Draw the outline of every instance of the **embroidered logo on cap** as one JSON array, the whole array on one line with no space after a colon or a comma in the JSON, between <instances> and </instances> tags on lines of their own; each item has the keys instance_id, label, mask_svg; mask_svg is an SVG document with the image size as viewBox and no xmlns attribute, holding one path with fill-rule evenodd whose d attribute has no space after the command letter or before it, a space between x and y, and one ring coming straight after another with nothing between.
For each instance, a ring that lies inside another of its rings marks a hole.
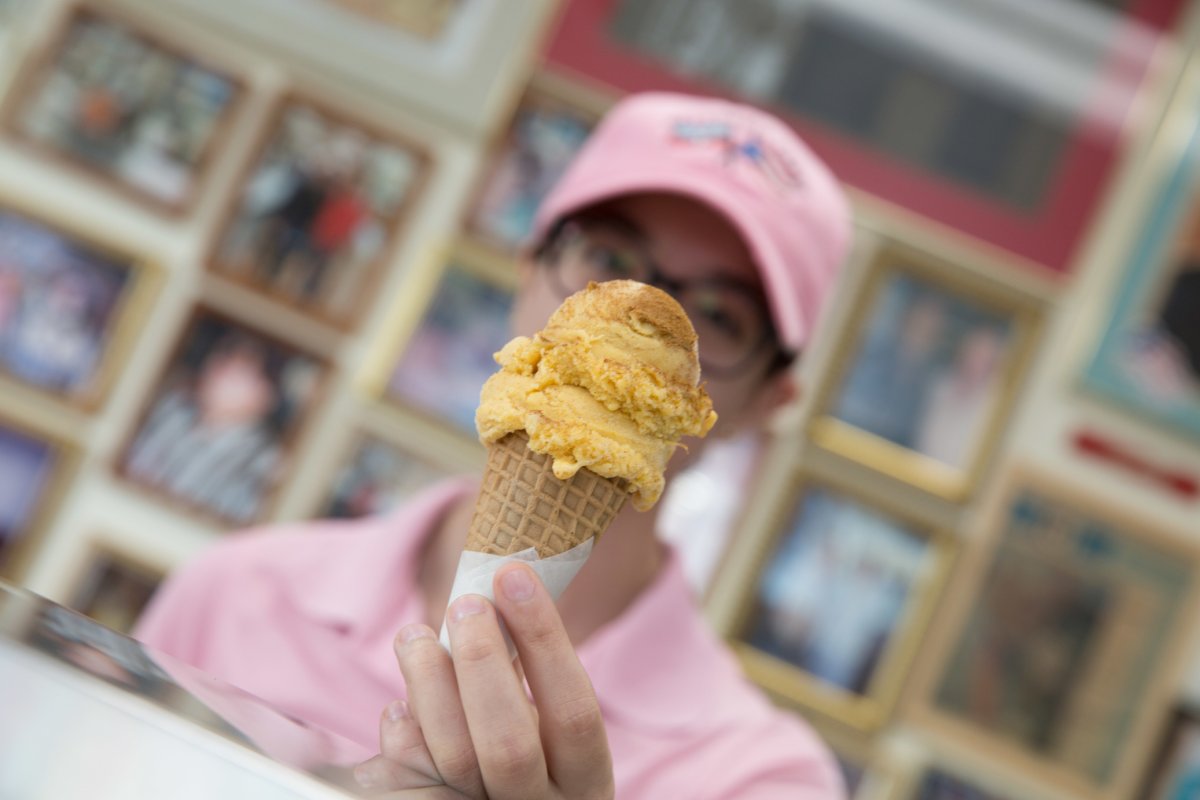
<instances>
[{"instance_id":1,"label":"embroidered logo on cap","mask_svg":"<svg viewBox=\"0 0 1200 800\"><path fill-rule=\"evenodd\" d=\"M783 190L795 190L801 187L803 182L798 172L787 157L764 142L760 135L749 133L738 134L730 123L719 121L685 121L677 121L672 128L672 138L675 143L698 145L712 145L724 158L725 164L748 163L755 167L777 188Z\"/></svg>"}]
</instances>

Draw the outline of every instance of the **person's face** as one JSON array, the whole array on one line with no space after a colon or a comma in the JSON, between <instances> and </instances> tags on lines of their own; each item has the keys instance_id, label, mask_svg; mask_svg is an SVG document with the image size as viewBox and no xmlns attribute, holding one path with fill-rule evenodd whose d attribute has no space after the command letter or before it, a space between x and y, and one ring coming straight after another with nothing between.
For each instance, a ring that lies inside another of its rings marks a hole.
<instances>
[{"instance_id":1,"label":"person's face","mask_svg":"<svg viewBox=\"0 0 1200 800\"><path fill-rule=\"evenodd\" d=\"M963 344L959 359L960 371L963 377L972 383L982 383L990 379L999 367L1004 351L1002 336L994 330L986 328L973 331Z\"/></svg>"},{"instance_id":2,"label":"person's face","mask_svg":"<svg viewBox=\"0 0 1200 800\"><path fill-rule=\"evenodd\" d=\"M244 349L235 349L229 352L216 354L205 364L198 386L197 399L206 420L213 423L228 424L256 421L264 417L270 409L274 401L274 390L265 373L261 358L255 352Z\"/></svg>"},{"instance_id":3,"label":"person's face","mask_svg":"<svg viewBox=\"0 0 1200 800\"><path fill-rule=\"evenodd\" d=\"M934 350L942 331L944 319L941 307L935 300L923 299L918 301L908 310L902 330L902 344L904 351L911 355L924 355Z\"/></svg>"},{"instance_id":4,"label":"person's face","mask_svg":"<svg viewBox=\"0 0 1200 800\"><path fill-rule=\"evenodd\" d=\"M757 268L739 234L720 214L697 202L675 195L650 194L625 197L604 205L602 210L635 228L646 251L666 279L676 281L719 279L746 285L756 295L763 309L768 308ZM734 372L709 372L701 375L719 418L714 434L728 434L751 425L764 411L758 397L766 388L769 369L777 353L771 346L761 346ZM556 266L525 259L522 264L522 282L515 300L512 322L515 334L529 336L540 330L565 297L561 286L552 273ZM689 440L687 457L678 454L671 462L673 471L694 460L701 450L699 441ZM705 335L702 325L698 326L700 354L718 347L714 334Z\"/></svg>"}]
</instances>

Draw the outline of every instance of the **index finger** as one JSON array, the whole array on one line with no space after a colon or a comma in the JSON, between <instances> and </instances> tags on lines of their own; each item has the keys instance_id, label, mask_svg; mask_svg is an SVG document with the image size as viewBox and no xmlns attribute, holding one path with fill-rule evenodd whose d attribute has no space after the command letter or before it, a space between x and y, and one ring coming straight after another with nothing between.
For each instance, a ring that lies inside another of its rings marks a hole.
<instances>
[{"instance_id":1,"label":"index finger","mask_svg":"<svg viewBox=\"0 0 1200 800\"><path fill-rule=\"evenodd\" d=\"M566 796L581 796L612 780L611 760L602 716L592 685L575 652L553 601L532 570L524 564L512 564L499 569L495 578L496 608L502 615L515 645L538 711L540 729L550 777Z\"/></svg>"}]
</instances>

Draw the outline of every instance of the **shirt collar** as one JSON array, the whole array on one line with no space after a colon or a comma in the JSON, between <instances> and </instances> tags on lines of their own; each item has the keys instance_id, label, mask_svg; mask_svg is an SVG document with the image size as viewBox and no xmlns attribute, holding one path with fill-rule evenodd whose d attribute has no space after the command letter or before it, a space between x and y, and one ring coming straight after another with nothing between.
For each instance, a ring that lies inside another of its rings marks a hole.
<instances>
[{"instance_id":1,"label":"shirt collar","mask_svg":"<svg viewBox=\"0 0 1200 800\"><path fill-rule=\"evenodd\" d=\"M331 625L355 632L368 633L382 622L390 622L396 602L410 602L421 597L415 585L418 553L454 504L477 489L477 481L469 478L457 478L443 482L392 512L380 515L363 526L363 520L355 521L355 533L337 530L332 525L326 533L331 539L329 548L314 549L312 563L291 572L295 579L289 581L293 602L308 615ZM354 544L336 542L341 536L361 536Z\"/></svg>"}]
</instances>

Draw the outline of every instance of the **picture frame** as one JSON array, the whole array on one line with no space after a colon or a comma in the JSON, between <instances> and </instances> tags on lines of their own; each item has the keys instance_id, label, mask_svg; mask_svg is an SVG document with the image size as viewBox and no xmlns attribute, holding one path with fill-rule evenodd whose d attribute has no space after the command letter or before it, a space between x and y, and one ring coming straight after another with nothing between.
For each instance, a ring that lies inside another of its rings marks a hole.
<instances>
[{"instance_id":1,"label":"picture frame","mask_svg":"<svg viewBox=\"0 0 1200 800\"><path fill-rule=\"evenodd\" d=\"M536 55L537 46L555 11L556 0L530 0L517 5L499 0L470 0L461 3L438 36L428 39L382 23L359 10L371 0L249 0L231 5L199 0L162 0L159 7L176 10L199 22L218 26L248 44L283 54L315 72L360 85L446 127L471 136L485 136L515 100ZM512 42L529 42L528 48L513 48ZM322 41L322 48L310 47L312 41Z\"/></svg>"},{"instance_id":2,"label":"picture frame","mask_svg":"<svg viewBox=\"0 0 1200 800\"><path fill-rule=\"evenodd\" d=\"M85 564L74 582L70 598L66 605L111 629L126 635L131 635L137 620L168 572L164 565L155 564L130 549L116 545L106 537L92 537Z\"/></svg>"},{"instance_id":3,"label":"picture frame","mask_svg":"<svg viewBox=\"0 0 1200 800\"><path fill-rule=\"evenodd\" d=\"M360 429L353 436L340 461L318 516L330 519L351 519L382 514L396 507L420 491L456 473L415 448Z\"/></svg>"},{"instance_id":4,"label":"picture frame","mask_svg":"<svg viewBox=\"0 0 1200 800\"><path fill-rule=\"evenodd\" d=\"M76 5L66 11L55 32L25 66L0 112L0 124L11 138L48 160L88 177L112 191L159 212L176 217L189 209L206 184L211 165L229 131L246 93L244 79L150 22L111 8Z\"/></svg>"},{"instance_id":5,"label":"picture frame","mask_svg":"<svg viewBox=\"0 0 1200 800\"><path fill-rule=\"evenodd\" d=\"M887 724L899 700L913 661L949 576L957 548L953 535L914 517L910 510L857 489L853 481L823 477L799 469L793 476L788 501L780 504L766 535L751 544L758 552L748 575L728 577L745 586L725 634L751 678L773 696L789 704L808 709L861 734L871 734Z\"/></svg>"},{"instance_id":6,"label":"picture frame","mask_svg":"<svg viewBox=\"0 0 1200 800\"><path fill-rule=\"evenodd\" d=\"M95 411L105 400L163 281L161 269L142 256L93 232L54 220L46 209L33 210L10 200L7 192L0 192L0 249L6 256L0 267L0 375L6 380L85 411Z\"/></svg>"},{"instance_id":7,"label":"picture frame","mask_svg":"<svg viewBox=\"0 0 1200 800\"><path fill-rule=\"evenodd\" d=\"M1200 712L1193 706L1180 706L1175 709L1161 739L1159 749L1151 763L1144 782L1140 800L1186 800L1194 794L1200 782Z\"/></svg>"},{"instance_id":8,"label":"picture frame","mask_svg":"<svg viewBox=\"0 0 1200 800\"><path fill-rule=\"evenodd\" d=\"M462 12L462 8L467 0L420 0L414 3L408 0L327 0L333 5L341 7L398 30L405 34L426 41L436 41L445 36L456 15Z\"/></svg>"},{"instance_id":9,"label":"picture frame","mask_svg":"<svg viewBox=\"0 0 1200 800\"><path fill-rule=\"evenodd\" d=\"M1174 702L1172 691L1185 668L1200 599L1196 551L1184 535L1156 527L1133 509L1125 509L1043 469L1021 464L1011 467L981 515L985 523L981 537L956 571L953 587L926 648L910 696L906 719L912 724L1048 789L1106 800L1131 796L1151 750L1153 735ZM994 670L999 658L1006 664L1000 673Z\"/></svg>"},{"instance_id":10,"label":"picture frame","mask_svg":"<svg viewBox=\"0 0 1200 800\"><path fill-rule=\"evenodd\" d=\"M434 164L428 148L416 139L358 118L315 96L293 92L279 100L252 159L238 181L236 196L227 208L206 259L208 271L344 331L361 319L363 303L374 292L407 227L407 222L423 198Z\"/></svg>"},{"instance_id":11,"label":"picture frame","mask_svg":"<svg viewBox=\"0 0 1200 800\"><path fill-rule=\"evenodd\" d=\"M308 422L323 399L330 366L325 359L204 304L193 307L132 428L116 462L115 471L122 480L153 497L210 524L246 526L268 518L290 474Z\"/></svg>"},{"instance_id":12,"label":"picture frame","mask_svg":"<svg viewBox=\"0 0 1200 800\"><path fill-rule=\"evenodd\" d=\"M5 412L0 414L0 535L0 578L19 583L35 557L53 515L65 496L69 485L78 469L81 458L80 450L73 444L46 431L32 427Z\"/></svg>"},{"instance_id":13,"label":"picture frame","mask_svg":"<svg viewBox=\"0 0 1200 800\"><path fill-rule=\"evenodd\" d=\"M1181 94L1188 101L1169 115L1152 150L1148 172L1152 195L1139 209L1139 234L1130 249L1111 298L1107 319L1082 374L1081 386L1088 394L1139 416L1150 423L1200 442L1200 299L1200 262L1196 245L1200 244L1200 121L1190 91ZM1193 89L1200 78L1200 64L1193 63L1187 83Z\"/></svg>"},{"instance_id":14,"label":"picture frame","mask_svg":"<svg viewBox=\"0 0 1200 800\"><path fill-rule=\"evenodd\" d=\"M626 92L669 91L725 97L767 107L790 123L841 180L873 199L888 213L912 213L1062 275L1080 263L1075 256L1100 207L1122 155L1126 117L1142 94L1156 91L1154 67L1185 12L1182 0L1132 2L1119 9L1104 3L1077 4L1068 14L1027 16L991 8L978 14L956 8L954 21L923 4L874 14L843 4L804 5L763 2L697 5L686 0L567 0L546 50L545 64Z\"/></svg>"},{"instance_id":15,"label":"picture frame","mask_svg":"<svg viewBox=\"0 0 1200 800\"><path fill-rule=\"evenodd\" d=\"M832 364L823 374L807 429L814 445L952 503L970 498L989 467L1026 378L1041 331L1041 300L1022 289L891 241L881 246L870 262L864 286L837 343Z\"/></svg>"},{"instance_id":16,"label":"picture frame","mask_svg":"<svg viewBox=\"0 0 1200 800\"><path fill-rule=\"evenodd\" d=\"M470 206L465 213L462 228L470 240L511 257L527 241L537 209L613 101L613 97L566 76L542 69L533 77L488 156Z\"/></svg>"},{"instance_id":17,"label":"picture frame","mask_svg":"<svg viewBox=\"0 0 1200 800\"><path fill-rule=\"evenodd\" d=\"M515 264L468 242L460 242L436 250L426 267L415 272L389 318L393 324L385 330L367 369L364 384L368 396L413 413L465 439L476 440L474 418L482 385L498 368L492 357L510 340L509 317L517 282ZM463 326L469 326L464 337Z\"/></svg>"}]
</instances>

